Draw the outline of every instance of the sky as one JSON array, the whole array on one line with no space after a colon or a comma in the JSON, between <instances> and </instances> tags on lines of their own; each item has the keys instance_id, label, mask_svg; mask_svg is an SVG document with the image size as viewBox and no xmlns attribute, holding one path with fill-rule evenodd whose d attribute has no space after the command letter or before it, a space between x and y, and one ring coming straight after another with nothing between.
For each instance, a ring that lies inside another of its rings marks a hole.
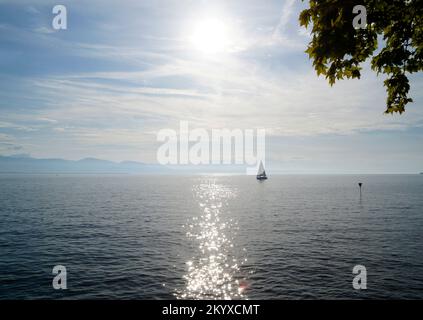
<instances>
[{"instance_id":1,"label":"sky","mask_svg":"<svg viewBox=\"0 0 423 320\"><path fill-rule=\"evenodd\" d=\"M140 0L113 1L109 0L52 1L48 0L0 0L0 155L27 154L39 158L59 158L75 160L90 157L118 161L126 160L156 163L158 130L167 128L178 129L180 121L189 121L191 128L266 129L266 165L270 171L285 173L414 173L423 171L423 77L421 73L412 75L410 94L414 101L403 115L384 115L386 96L382 75L376 76L365 63L361 79L340 81L331 88L324 78L317 76L308 57L304 52L311 35L297 24L299 12L306 7L308 1L234 0L230 1ZM59 3L67 7L67 30L54 30L52 8ZM209 25L223 30L207 34Z\"/></svg>"}]
</instances>

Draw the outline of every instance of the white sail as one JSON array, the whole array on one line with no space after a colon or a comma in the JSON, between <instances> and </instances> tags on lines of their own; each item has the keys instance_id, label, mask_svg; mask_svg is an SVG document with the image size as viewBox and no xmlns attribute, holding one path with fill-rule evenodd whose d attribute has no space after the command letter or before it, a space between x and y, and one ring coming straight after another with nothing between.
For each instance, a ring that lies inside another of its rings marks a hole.
<instances>
[{"instance_id":1,"label":"white sail","mask_svg":"<svg viewBox=\"0 0 423 320\"><path fill-rule=\"evenodd\" d=\"M258 175L262 175L265 174L265 171L262 161L261 161L259 166Z\"/></svg>"}]
</instances>

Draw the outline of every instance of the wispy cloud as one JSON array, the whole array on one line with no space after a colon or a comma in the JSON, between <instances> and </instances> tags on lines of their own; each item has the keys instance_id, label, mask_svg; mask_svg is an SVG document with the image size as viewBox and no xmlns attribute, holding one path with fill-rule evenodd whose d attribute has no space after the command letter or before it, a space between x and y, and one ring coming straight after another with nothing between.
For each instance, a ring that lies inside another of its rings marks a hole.
<instances>
[{"instance_id":1,"label":"wispy cloud","mask_svg":"<svg viewBox=\"0 0 423 320\"><path fill-rule=\"evenodd\" d=\"M281 16L278 23L274 29L272 36L277 39L281 37L283 35L288 24L293 12L295 0L286 0L284 3Z\"/></svg>"},{"instance_id":2,"label":"wispy cloud","mask_svg":"<svg viewBox=\"0 0 423 320\"><path fill-rule=\"evenodd\" d=\"M38 27L34 28L34 32L44 34L50 34L55 32L56 31L51 28L46 27L44 26L40 26L42 27Z\"/></svg>"}]
</instances>

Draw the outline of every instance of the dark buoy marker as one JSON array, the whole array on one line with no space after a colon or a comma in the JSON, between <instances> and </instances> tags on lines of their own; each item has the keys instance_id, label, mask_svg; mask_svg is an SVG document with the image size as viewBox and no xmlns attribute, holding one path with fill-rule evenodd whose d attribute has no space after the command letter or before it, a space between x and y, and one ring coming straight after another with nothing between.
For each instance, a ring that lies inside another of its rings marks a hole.
<instances>
[{"instance_id":1,"label":"dark buoy marker","mask_svg":"<svg viewBox=\"0 0 423 320\"><path fill-rule=\"evenodd\" d=\"M360 195L361 197L362 187L362 183L360 182L358 183L360 191Z\"/></svg>"}]
</instances>

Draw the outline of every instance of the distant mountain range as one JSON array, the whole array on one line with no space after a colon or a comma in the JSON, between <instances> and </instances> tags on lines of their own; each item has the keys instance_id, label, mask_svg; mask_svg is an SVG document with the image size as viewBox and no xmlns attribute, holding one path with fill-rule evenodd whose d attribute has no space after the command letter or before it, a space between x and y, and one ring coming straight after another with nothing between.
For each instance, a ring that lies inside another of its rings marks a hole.
<instances>
[{"instance_id":1,"label":"distant mountain range","mask_svg":"<svg viewBox=\"0 0 423 320\"><path fill-rule=\"evenodd\" d=\"M126 161L117 163L110 161L92 158L87 158L76 161L60 159L39 159L24 155L15 155L13 156L0 156L0 173L156 173L169 171L165 166L146 164L139 162Z\"/></svg>"},{"instance_id":2,"label":"distant mountain range","mask_svg":"<svg viewBox=\"0 0 423 320\"><path fill-rule=\"evenodd\" d=\"M34 158L28 155L22 154L23 155L4 156L0 156L0 173L82 173L93 174L98 173L135 174L179 174L202 173L241 173L245 172L245 168L241 166L168 166L157 164L148 164L132 161L115 162L111 161L92 158L87 158L75 161L62 159L42 159Z\"/></svg>"}]
</instances>

